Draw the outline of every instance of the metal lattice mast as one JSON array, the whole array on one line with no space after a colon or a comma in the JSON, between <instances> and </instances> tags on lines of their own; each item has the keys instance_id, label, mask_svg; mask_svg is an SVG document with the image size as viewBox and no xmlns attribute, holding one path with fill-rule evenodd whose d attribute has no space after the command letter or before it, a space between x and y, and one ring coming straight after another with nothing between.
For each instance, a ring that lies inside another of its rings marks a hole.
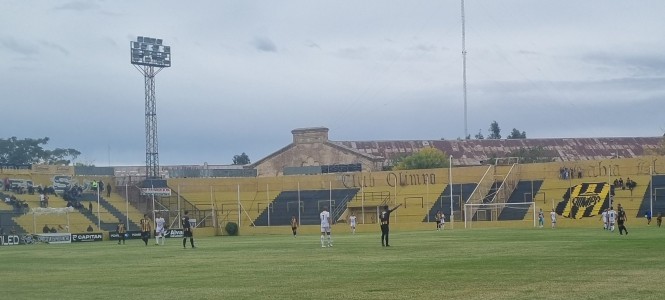
<instances>
[{"instance_id":1,"label":"metal lattice mast","mask_svg":"<svg viewBox=\"0 0 665 300\"><path fill-rule=\"evenodd\" d=\"M146 164L146 178L159 178L159 164L158 147L157 124L156 106L155 87L155 76L156 74L153 66L143 66L145 86L145 142L146 156L145 160Z\"/></svg>"},{"instance_id":2,"label":"metal lattice mast","mask_svg":"<svg viewBox=\"0 0 665 300\"><path fill-rule=\"evenodd\" d=\"M461 0L461 10L462 32L462 46L463 68L463 89L464 111L464 140L469 136L468 133L467 110L467 91L466 68L466 54L467 54L465 46L465 19L464 0Z\"/></svg>"},{"instance_id":3,"label":"metal lattice mast","mask_svg":"<svg viewBox=\"0 0 665 300\"><path fill-rule=\"evenodd\" d=\"M131 62L138 71L144 76L145 94L145 116L146 178L149 179L160 178L159 158L158 149L157 122L155 87L155 77L163 68L171 66L171 54L170 47L162 45L162 40L148 37L138 37L136 42L130 42Z\"/></svg>"}]
</instances>

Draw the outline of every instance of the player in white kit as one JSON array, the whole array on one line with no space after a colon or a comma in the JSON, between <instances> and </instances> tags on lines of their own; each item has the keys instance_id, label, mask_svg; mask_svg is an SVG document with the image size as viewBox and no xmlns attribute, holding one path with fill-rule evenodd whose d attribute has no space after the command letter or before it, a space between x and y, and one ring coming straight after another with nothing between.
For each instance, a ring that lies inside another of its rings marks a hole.
<instances>
[{"instance_id":1,"label":"player in white kit","mask_svg":"<svg viewBox=\"0 0 665 300\"><path fill-rule=\"evenodd\" d=\"M349 223L352 230L352 233L355 234L356 224L356 218L355 213L352 213L350 217L349 218Z\"/></svg>"},{"instance_id":2,"label":"player in white kit","mask_svg":"<svg viewBox=\"0 0 665 300\"><path fill-rule=\"evenodd\" d=\"M554 209L553 208L550 214L551 220L551 225L552 229L556 228L556 217L557 217L556 213Z\"/></svg>"},{"instance_id":3,"label":"player in white kit","mask_svg":"<svg viewBox=\"0 0 665 300\"><path fill-rule=\"evenodd\" d=\"M613 232L615 228L614 227L616 219L616 211L612 208L614 207L610 207L610 209L607 214L608 218L608 222L609 230Z\"/></svg>"},{"instance_id":4,"label":"player in white kit","mask_svg":"<svg viewBox=\"0 0 665 300\"><path fill-rule=\"evenodd\" d=\"M607 208L602 212L601 217L601 219L603 223L603 229L606 230L608 229L608 225L607 218L608 209Z\"/></svg>"},{"instance_id":5,"label":"player in white kit","mask_svg":"<svg viewBox=\"0 0 665 300\"><path fill-rule=\"evenodd\" d=\"M155 221L156 225L155 233L156 243L155 245L160 245L160 238L161 240L161 245L164 245L165 239L165 227L164 229L165 222L164 218L161 215L161 213L157 213Z\"/></svg>"},{"instance_id":6,"label":"player in white kit","mask_svg":"<svg viewBox=\"0 0 665 300\"><path fill-rule=\"evenodd\" d=\"M320 213L321 229L321 238L320 236L321 245L323 248L328 247L332 247L332 241L330 229L331 229L330 214L327 209L327 207L324 207L322 212ZM327 239L326 241L326 237L327 235Z\"/></svg>"}]
</instances>

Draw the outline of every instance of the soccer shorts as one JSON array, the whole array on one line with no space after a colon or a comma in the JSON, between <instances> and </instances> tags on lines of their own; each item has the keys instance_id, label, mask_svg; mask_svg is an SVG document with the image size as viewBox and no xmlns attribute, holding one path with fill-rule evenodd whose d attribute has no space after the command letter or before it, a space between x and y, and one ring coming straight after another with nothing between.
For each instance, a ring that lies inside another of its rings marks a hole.
<instances>
[{"instance_id":1,"label":"soccer shorts","mask_svg":"<svg viewBox=\"0 0 665 300\"><path fill-rule=\"evenodd\" d=\"M321 232L330 233L330 226L328 225L324 226L321 226Z\"/></svg>"}]
</instances>

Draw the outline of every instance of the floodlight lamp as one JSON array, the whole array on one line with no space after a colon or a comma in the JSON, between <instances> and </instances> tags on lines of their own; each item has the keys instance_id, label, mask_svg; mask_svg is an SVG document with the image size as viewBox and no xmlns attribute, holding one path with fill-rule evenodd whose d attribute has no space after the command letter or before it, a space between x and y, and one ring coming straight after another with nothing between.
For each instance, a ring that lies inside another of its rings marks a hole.
<instances>
[{"instance_id":1,"label":"floodlight lamp","mask_svg":"<svg viewBox=\"0 0 665 300\"><path fill-rule=\"evenodd\" d=\"M163 45L163 40L149 37L137 37L137 42L130 42L130 60L132 64L157 67L170 67L170 53L171 51L170 46Z\"/></svg>"}]
</instances>

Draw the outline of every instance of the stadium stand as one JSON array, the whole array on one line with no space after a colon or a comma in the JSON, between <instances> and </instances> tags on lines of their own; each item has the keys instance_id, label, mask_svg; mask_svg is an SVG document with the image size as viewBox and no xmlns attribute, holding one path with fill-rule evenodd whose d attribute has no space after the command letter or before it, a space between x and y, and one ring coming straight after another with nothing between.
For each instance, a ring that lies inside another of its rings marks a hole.
<instances>
[{"instance_id":1,"label":"stadium stand","mask_svg":"<svg viewBox=\"0 0 665 300\"><path fill-rule=\"evenodd\" d=\"M646 213L652 205L653 215L655 219L659 212L665 215L665 175L654 175L653 178L653 182L646 185L646 190L643 199L639 208L633 215L637 217L644 217ZM653 205L651 202L651 186L653 183ZM634 193L638 193L638 191L634 191ZM638 185L636 188L639 187L639 182ZM637 179L636 182L640 179Z\"/></svg>"},{"instance_id":2,"label":"stadium stand","mask_svg":"<svg viewBox=\"0 0 665 300\"><path fill-rule=\"evenodd\" d=\"M327 206L332 215L331 218L336 219L335 214L336 210L339 216L343 211L337 208L345 208L348 201L354 198L359 189L333 189L331 190L315 190L285 191L281 192L275 199L270 207L270 225L286 225L290 224L291 216L298 216L298 204L300 201L300 225L311 225L320 224L319 214L323 208ZM268 207L258 217L254 223L258 226L268 226ZM332 207L329 206L332 201Z\"/></svg>"},{"instance_id":3,"label":"stadium stand","mask_svg":"<svg viewBox=\"0 0 665 300\"><path fill-rule=\"evenodd\" d=\"M513 203L530 202L533 200L533 196L537 193L541 186L543 181L541 180L535 180L533 181L522 181L518 182L517 186L506 203ZM507 206L501 212L498 218L500 221L505 220L524 220L530 211L522 208Z\"/></svg>"}]
</instances>

